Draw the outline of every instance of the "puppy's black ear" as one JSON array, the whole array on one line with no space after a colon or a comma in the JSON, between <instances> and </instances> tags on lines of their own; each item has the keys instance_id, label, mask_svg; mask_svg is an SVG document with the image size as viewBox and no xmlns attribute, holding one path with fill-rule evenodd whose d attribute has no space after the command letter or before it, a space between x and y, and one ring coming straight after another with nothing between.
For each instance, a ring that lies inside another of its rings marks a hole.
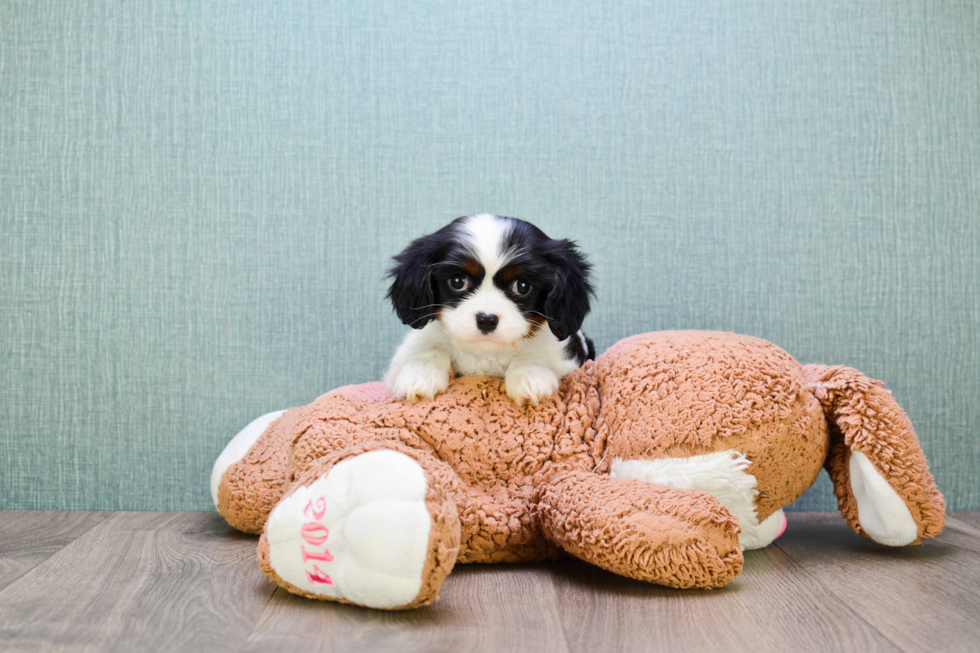
<instances>
[{"instance_id":1,"label":"puppy's black ear","mask_svg":"<svg viewBox=\"0 0 980 653\"><path fill-rule=\"evenodd\" d=\"M546 257L555 269L555 282L545 301L545 312L552 332L559 340L563 340L578 331L590 309L590 301L594 291L590 279L591 266L572 241L566 240L552 240Z\"/></svg>"},{"instance_id":2,"label":"puppy's black ear","mask_svg":"<svg viewBox=\"0 0 980 653\"><path fill-rule=\"evenodd\" d=\"M389 271L387 275L393 279L386 296L391 302L396 313L403 323L419 330L435 318L436 310L431 276L432 268L441 258L444 240L441 231L415 240L404 250L394 257L395 264Z\"/></svg>"}]
</instances>

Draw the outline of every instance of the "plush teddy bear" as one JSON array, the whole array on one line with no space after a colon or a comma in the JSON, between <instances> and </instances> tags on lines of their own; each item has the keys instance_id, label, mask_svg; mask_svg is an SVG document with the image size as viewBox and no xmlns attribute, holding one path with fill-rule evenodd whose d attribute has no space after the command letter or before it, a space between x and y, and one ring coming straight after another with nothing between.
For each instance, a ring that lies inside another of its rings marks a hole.
<instances>
[{"instance_id":1,"label":"plush teddy bear","mask_svg":"<svg viewBox=\"0 0 980 653\"><path fill-rule=\"evenodd\" d=\"M661 332L628 337L562 380L558 394L536 407L518 407L506 396L501 379L480 376L455 378L445 394L412 404L394 401L379 382L338 388L306 406L260 417L233 439L216 462L211 489L217 508L232 527L261 535L257 551L262 569L277 584L298 595L385 609L406 609L430 603L456 562L513 562L551 559L562 551L616 573L677 588L723 586L742 570L743 550L768 546L786 524L781 508L798 498L815 480L821 467L828 469L842 514L857 533L889 546L913 545L942 531L945 507L908 418L881 384L848 367L804 366L773 344L754 338L714 332Z\"/></svg>"}]
</instances>

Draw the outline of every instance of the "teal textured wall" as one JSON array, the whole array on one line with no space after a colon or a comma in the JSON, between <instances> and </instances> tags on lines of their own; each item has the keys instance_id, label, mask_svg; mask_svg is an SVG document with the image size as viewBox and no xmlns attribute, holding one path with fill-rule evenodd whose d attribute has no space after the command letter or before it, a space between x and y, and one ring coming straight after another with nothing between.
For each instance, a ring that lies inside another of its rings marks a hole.
<instances>
[{"instance_id":1,"label":"teal textured wall","mask_svg":"<svg viewBox=\"0 0 980 653\"><path fill-rule=\"evenodd\" d=\"M915 423L937 478L953 509L980 509L980 9L972 2L883 1L467 2L108 2L7 0L0 13L0 508L207 509L209 467L225 442L255 415L308 401L336 385L377 379L404 330L383 300L385 261L412 238L462 214L486 211L530 219L550 233L578 239L595 262L600 300L586 327L601 349L635 332L679 328L723 329L758 335L782 345L801 361L851 365L886 381ZM824 479L797 507L832 508Z\"/></svg>"}]
</instances>

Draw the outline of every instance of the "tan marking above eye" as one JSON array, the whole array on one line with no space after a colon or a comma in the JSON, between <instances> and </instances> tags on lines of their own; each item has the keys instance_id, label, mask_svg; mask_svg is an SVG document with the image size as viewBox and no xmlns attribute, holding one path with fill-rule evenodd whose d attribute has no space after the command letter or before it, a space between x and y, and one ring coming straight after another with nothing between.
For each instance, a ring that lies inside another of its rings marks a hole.
<instances>
[{"instance_id":1,"label":"tan marking above eye","mask_svg":"<svg viewBox=\"0 0 980 653\"><path fill-rule=\"evenodd\" d=\"M469 274L474 277L478 276L481 272L481 268L480 264L475 261L469 259L461 262L461 267Z\"/></svg>"},{"instance_id":2,"label":"tan marking above eye","mask_svg":"<svg viewBox=\"0 0 980 653\"><path fill-rule=\"evenodd\" d=\"M508 282L512 280L516 277L523 273L523 268L519 266L513 266L504 269L500 272L501 278Z\"/></svg>"}]
</instances>

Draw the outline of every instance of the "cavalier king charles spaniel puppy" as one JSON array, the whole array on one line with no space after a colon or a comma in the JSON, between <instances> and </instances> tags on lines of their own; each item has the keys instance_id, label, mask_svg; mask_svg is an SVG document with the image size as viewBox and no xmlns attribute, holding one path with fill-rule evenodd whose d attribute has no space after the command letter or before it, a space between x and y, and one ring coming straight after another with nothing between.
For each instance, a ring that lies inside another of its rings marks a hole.
<instances>
[{"instance_id":1,"label":"cavalier king charles spaniel puppy","mask_svg":"<svg viewBox=\"0 0 980 653\"><path fill-rule=\"evenodd\" d=\"M397 350L383 380L394 397L411 401L433 397L447 389L452 369L458 375L487 375L504 378L507 394L519 405L544 401L558 390L559 379L595 356L594 343L579 330L591 304L590 266L572 241L552 239L532 224L518 219L482 214L458 218L437 232L414 240L395 260L389 275L393 279L387 294L399 318L413 329Z\"/></svg>"}]
</instances>

